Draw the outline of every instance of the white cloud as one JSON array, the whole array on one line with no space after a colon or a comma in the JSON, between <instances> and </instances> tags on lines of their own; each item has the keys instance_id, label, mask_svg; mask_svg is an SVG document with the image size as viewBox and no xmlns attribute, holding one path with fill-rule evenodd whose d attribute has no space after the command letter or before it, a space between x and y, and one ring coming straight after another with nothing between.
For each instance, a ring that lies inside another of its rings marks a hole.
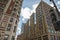
<instances>
[{"instance_id":1,"label":"white cloud","mask_svg":"<svg viewBox=\"0 0 60 40\"><path fill-rule=\"evenodd\" d=\"M22 7L21 12L21 16L23 16L23 18L25 18L29 19L32 13L35 12L33 13L37 12L35 10L38 5L39 4L36 4L32 5L33 10L32 8L32 11L31 9L27 7L23 9ZM25 19L23 19L23 20L24 20Z\"/></svg>"},{"instance_id":2,"label":"white cloud","mask_svg":"<svg viewBox=\"0 0 60 40\"><path fill-rule=\"evenodd\" d=\"M28 20L34 11L35 14L36 10L35 12L37 6L39 5L37 4L36 4L32 5L33 10L32 8L32 11L31 9L27 7L23 9L22 7L21 12L21 16L23 16L23 20L22 18L23 23L27 18ZM18 32L17 35L21 33L21 29L19 25L17 32ZM20 25L20 22L19 23Z\"/></svg>"},{"instance_id":3,"label":"white cloud","mask_svg":"<svg viewBox=\"0 0 60 40\"><path fill-rule=\"evenodd\" d=\"M23 17L24 18L29 18L29 17L31 13L31 9L27 7L26 8L22 9L24 8L21 9L21 14Z\"/></svg>"},{"instance_id":4,"label":"white cloud","mask_svg":"<svg viewBox=\"0 0 60 40\"><path fill-rule=\"evenodd\" d=\"M33 10L30 12L33 13L33 12L36 13L36 9L38 5L38 3L33 5L32 4Z\"/></svg>"},{"instance_id":5,"label":"white cloud","mask_svg":"<svg viewBox=\"0 0 60 40\"><path fill-rule=\"evenodd\" d=\"M54 7L53 3L51 3L50 6Z\"/></svg>"}]
</instances>

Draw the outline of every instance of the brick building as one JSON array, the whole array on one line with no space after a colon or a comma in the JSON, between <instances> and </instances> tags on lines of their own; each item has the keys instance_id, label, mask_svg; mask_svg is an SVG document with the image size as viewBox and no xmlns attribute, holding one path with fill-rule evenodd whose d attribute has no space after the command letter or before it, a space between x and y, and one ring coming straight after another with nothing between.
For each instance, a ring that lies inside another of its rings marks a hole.
<instances>
[{"instance_id":1,"label":"brick building","mask_svg":"<svg viewBox=\"0 0 60 40\"><path fill-rule=\"evenodd\" d=\"M15 40L16 33L17 25L19 21L20 11L21 11L22 1L24 0L0 0L0 40Z\"/></svg>"}]
</instances>

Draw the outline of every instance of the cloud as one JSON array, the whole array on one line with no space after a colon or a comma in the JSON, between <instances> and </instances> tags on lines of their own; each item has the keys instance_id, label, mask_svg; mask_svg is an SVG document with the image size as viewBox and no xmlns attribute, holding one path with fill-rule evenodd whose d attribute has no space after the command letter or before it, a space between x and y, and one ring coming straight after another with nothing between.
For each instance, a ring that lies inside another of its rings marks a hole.
<instances>
[{"instance_id":1,"label":"cloud","mask_svg":"<svg viewBox=\"0 0 60 40\"><path fill-rule=\"evenodd\" d=\"M19 20L17 31L17 35L20 34L21 34L21 29L22 23L26 23L28 19L29 19L33 12L35 13L36 11L35 10L38 5L39 4L36 4L32 5L32 7L34 9L31 9L27 7L21 9L21 15L20 13L21 18L20 16L20 22Z\"/></svg>"},{"instance_id":2,"label":"cloud","mask_svg":"<svg viewBox=\"0 0 60 40\"><path fill-rule=\"evenodd\" d=\"M58 10L60 11L60 1L57 1L56 5L57 5ZM53 7L54 7L53 3L51 3L50 6Z\"/></svg>"},{"instance_id":3,"label":"cloud","mask_svg":"<svg viewBox=\"0 0 60 40\"><path fill-rule=\"evenodd\" d=\"M26 18L29 19L32 13L35 12L33 13L37 12L35 10L38 5L38 3L33 5L32 4L32 9L31 9L27 7L23 9L22 7L21 12L21 17L22 15L24 19L23 20Z\"/></svg>"},{"instance_id":4,"label":"cloud","mask_svg":"<svg viewBox=\"0 0 60 40\"><path fill-rule=\"evenodd\" d=\"M50 6L53 7L54 7L53 3L51 3Z\"/></svg>"},{"instance_id":5,"label":"cloud","mask_svg":"<svg viewBox=\"0 0 60 40\"><path fill-rule=\"evenodd\" d=\"M31 9L27 7L23 9L22 7L21 12L21 16L23 16L23 18L29 18L27 19L31 18L29 17L31 13Z\"/></svg>"},{"instance_id":6,"label":"cloud","mask_svg":"<svg viewBox=\"0 0 60 40\"><path fill-rule=\"evenodd\" d=\"M30 12L33 13L33 12L36 13L36 9L38 5L38 3L33 5L32 6L33 10Z\"/></svg>"}]
</instances>

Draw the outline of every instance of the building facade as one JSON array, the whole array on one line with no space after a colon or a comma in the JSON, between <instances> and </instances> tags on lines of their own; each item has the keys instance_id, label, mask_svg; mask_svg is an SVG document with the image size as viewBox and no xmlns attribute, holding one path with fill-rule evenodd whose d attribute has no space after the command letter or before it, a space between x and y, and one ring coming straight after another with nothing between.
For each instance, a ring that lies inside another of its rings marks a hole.
<instances>
[{"instance_id":1,"label":"building facade","mask_svg":"<svg viewBox=\"0 0 60 40\"><path fill-rule=\"evenodd\" d=\"M17 26L19 19L21 9L22 3L23 0L0 0L0 40L15 40L15 39L16 34Z\"/></svg>"},{"instance_id":2,"label":"building facade","mask_svg":"<svg viewBox=\"0 0 60 40\"><path fill-rule=\"evenodd\" d=\"M37 39L40 40L60 40L60 32L55 30L53 23L55 21L51 20L53 19L53 17L57 18L55 20L59 19L58 15L54 7L52 7L46 3L42 1L41 1L37 8L36 9L36 23L37 21L36 25L38 25L35 27L39 27L39 31L38 34L39 32ZM54 16L52 16L53 14Z\"/></svg>"}]
</instances>

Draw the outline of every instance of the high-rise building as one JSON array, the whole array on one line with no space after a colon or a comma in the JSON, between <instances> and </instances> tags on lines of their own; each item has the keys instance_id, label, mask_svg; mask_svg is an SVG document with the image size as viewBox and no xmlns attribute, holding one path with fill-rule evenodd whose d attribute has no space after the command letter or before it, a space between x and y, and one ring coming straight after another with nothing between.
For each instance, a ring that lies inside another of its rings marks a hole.
<instances>
[{"instance_id":1,"label":"high-rise building","mask_svg":"<svg viewBox=\"0 0 60 40\"><path fill-rule=\"evenodd\" d=\"M21 31L23 31L23 33L18 36L17 39L18 40L33 40L34 38L34 28L35 30L34 23L34 13L29 17L31 18L27 21L28 22L23 25L25 26L23 26ZM24 38L21 39L22 35L21 37L22 34Z\"/></svg>"},{"instance_id":2,"label":"high-rise building","mask_svg":"<svg viewBox=\"0 0 60 40\"><path fill-rule=\"evenodd\" d=\"M15 40L15 39L16 34L17 26L19 19L21 9L22 3L23 0L0 0L0 40Z\"/></svg>"},{"instance_id":3,"label":"high-rise building","mask_svg":"<svg viewBox=\"0 0 60 40\"><path fill-rule=\"evenodd\" d=\"M29 32L30 34L29 27L29 21L28 19L27 23L23 23L24 27L23 25L21 29L22 33L21 34L17 36L17 40L29 40Z\"/></svg>"},{"instance_id":4,"label":"high-rise building","mask_svg":"<svg viewBox=\"0 0 60 40\"><path fill-rule=\"evenodd\" d=\"M30 39L33 40L34 36L34 12L30 17Z\"/></svg>"},{"instance_id":5,"label":"high-rise building","mask_svg":"<svg viewBox=\"0 0 60 40\"><path fill-rule=\"evenodd\" d=\"M55 8L53 7L52 7L43 1L42 0L36 9L36 28L37 26L39 30L38 35L39 36L35 39L42 40L60 40L60 32L55 30L53 23L54 22L56 21L53 21L53 17L55 20L59 19L58 15ZM52 15L53 15L53 16L52 17Z\"/></svg>"}]
</instances>

